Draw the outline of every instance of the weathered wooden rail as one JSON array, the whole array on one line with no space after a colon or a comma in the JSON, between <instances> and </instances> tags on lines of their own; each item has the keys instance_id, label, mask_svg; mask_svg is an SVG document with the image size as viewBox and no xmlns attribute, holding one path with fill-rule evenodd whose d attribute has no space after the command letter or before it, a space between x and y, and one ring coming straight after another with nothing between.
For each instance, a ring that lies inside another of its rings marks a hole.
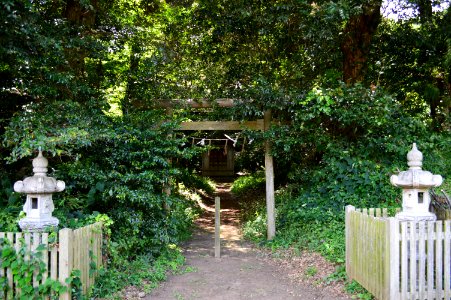
<instances>
[{"instance_id":1,"label":"weathered wooden rail","mask_svg":"<svg viewBox=\"0 0 451 300\"><path fill-rule=\"evenodd\" d=\"M387 218L387 212L380 209L360 210L348 205L346 209L346 270L349 277L357 281L378 299L398 300L413 299L429 300L436 299L451 299L451 221L421 222L401 222L394 218Z\"/></svg>"},{"instance_id":2,"label":"weathered wooden rail","mask_svg":"<svg viewBox=\"0 0 451 300\"><path fill-rule=\"evenodd\" d=\"M70 277L73 270L79 270L83 293L86 295L94 283L95 276L102 263L102 223L96 223L74 230L66 228L59 231L56 240L49 239L49 233L26 233L0 232L0 238L7 239L17 250L22 247L21 242L22 238L25 242L25 247L30 251L35 252L39 245L43 245L44 247L42 258L48 269L42 275L42 279L33 278L33 286L38 286L48 278L60 281L62 284L67 286L65 280ZM0 291L0 299L14 299L18 298L20 294L20 290L16 287L11 269L7 268L1 268L1 256L0 259L0 277L6 277L8 282L8 289L4 291ZM71 299L70 289L65 293L60 295L60 299Z\"/></svg>"}]
</instances>

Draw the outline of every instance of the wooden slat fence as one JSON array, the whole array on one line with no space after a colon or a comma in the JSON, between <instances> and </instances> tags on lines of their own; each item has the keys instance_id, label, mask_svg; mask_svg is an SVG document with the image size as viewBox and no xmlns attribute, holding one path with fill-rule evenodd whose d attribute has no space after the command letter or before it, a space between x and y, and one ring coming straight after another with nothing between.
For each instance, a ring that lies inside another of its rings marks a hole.
<instances>
[{"instance_id":1,"label":"wooden slat fence","mask_svg":"<svg viewBox=\"0 0 451 300\"><path fill-rule=\"evenodd\" d=\"M42 258L47 267L47 271L43 273L43 277L40 281L34 276L32 286L38 286L45 281L49 277L55 280L59 280L62 284L67 285L65 281L71 274L73 270L80 270L81 274L80 278L82 285L83 292L85 296L93 285L97 271L102 265L102 223L96 223L74 230L66 228L59 231L56 237L49 236L49 233L24 233L0 232L0 237L8 240L17 250L21 248L20 241L23 237L27 250L35 252L39 245L43 245L45 249L42 254ZM0 268L0 277L7 277L9 289L5 291L0 290L0 299L16 299L21 291L15 286L11 269ZM71 299L70 288L68 292L60 295L60 299ZM0 258L0 265L1 267L1 256Z\"/></svg>"},{"instance_id":2,"label":"wooden slat fence","mask_svg":"<svg viewBox=\"0 0 451 300\"><path fill-rule=\"evenodd\" d=\"M392 217L388 218L387 213L379 209L357 210L349 205L346 209L346 270L349 277L357 281L378 299L399 300L411 299L428 300L451 299L451 290L450 286L451 276L451 248L451 221L423 222L401 222Z\"/></svg>"}]
</instances>

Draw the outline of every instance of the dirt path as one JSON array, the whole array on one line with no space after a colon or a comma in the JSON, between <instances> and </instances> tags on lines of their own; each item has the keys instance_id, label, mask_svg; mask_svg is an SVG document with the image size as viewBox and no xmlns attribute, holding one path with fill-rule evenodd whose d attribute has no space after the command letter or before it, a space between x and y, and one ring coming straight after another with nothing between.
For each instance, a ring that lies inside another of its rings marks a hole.
<instances>
[{"instance_id":1,"label":"dirt path","mask_svg":"<svg viewBox=\"0 0 451 300\"><path fill-rule=\"evenodd\" d=\"M221 259L214 258L214 200L206 201L204 208L205 212L197 222L198 227L190 241L183 246L187 267L193 271L178 275L171 275L168 280L144 299L175 299L179 300L198 299L298 299L308 300L312 299L329 299L339 300L350 299L333 296L326 290L291 282L284 272L274 264L269 263L262 252L252 248L250 244L243 241L239 232L239 214L236 201L230 193L230 184L224 183L218 183L216 196L221 197Z\"/></svg>"}]
</instances>

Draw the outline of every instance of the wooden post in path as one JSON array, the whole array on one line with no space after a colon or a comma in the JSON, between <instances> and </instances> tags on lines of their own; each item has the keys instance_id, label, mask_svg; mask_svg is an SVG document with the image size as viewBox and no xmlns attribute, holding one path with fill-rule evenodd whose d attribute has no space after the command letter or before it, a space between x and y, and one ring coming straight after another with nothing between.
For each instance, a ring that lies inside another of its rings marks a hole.
<instances>
[{"instance_id":1,"label":"wooden post in path","mask_svg":"<svg viewBox=\"0 0 451 300\"><path fill-rule=\"evenodd\" d=\"M275 235L275 211L274 188L274 179L273 158L271 154L271 144L269 140L265 140L265 166L266 188L266 196L267 218L267 239L272 240ZM266 131L270 129L272 115L270 110L266 110L264 114L264 130Z\"/></svg>"},{"instance_id":2,"label":"wooden post in path","mask_svg":"<svg viewBox=\"0 0 451 300\"><path fill-rule=\"evenodd\" d=\"M220 240L220 197L215 197L215 258L220 258L220 249L221 245Z\"/></svg>"}]
</instances>

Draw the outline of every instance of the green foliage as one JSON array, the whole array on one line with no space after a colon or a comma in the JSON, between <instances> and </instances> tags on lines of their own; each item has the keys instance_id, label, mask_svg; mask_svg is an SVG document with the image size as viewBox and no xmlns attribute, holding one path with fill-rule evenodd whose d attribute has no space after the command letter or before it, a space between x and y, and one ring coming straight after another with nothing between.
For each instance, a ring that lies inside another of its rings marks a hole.
<instances>
[{"instance_id":1,"label":"green foliage","mask_svg":"<svg viewBox=\"0 0 451 300\"><path fill-rule=\"evenodd\" d=\"M242 229L243 237L257 243L263 241L266 237L266 223L267 221L265 209L265 175L263 171L258 171L253 174L245 175L236 178L232 185L231 190L234 195L238 197L241 210L240 211L240 218L242 222Z\"/></svg>"},{"instance_id":2,"label":"green foliage","mask_svg":"<svg viewBox=\"0 0 451 300\"><path fill-rule=\"evenodd\" d=\"M360 299L367 300L375 299L374 298L371 293L370 293L363 287L357 282L354 280L346 284L345 288L347 292L355 295Z\"/></svg>"},{"instance_id":3,"label":"green foliage","mask_svg":"<svg viewBox=\"0 0 451 300\"><path fill-rule=\"evenodd\" d=\"M184 264L185 260L179 248L174 245L170 245L163 250L157 258L147 255L142 255L137 257L132 261L125 261L120 265L115 265L114 267L100 270L100 274L96 281L92 296L96 298L99 297L111 297L117 294L119 291L128 286L133 285L144 287L148 292L152 289L156 287L158 283L166 279L169 271L175 273L181 271L180 267Z\"/></svg>"},{"instance_id":4,"label":"green foliage","mask_svg":"<svg viewBox=\"0 0 451 300\"><path fill-rule=\"evenodd\" d=\"M52 299L58 299L59 295L68 289L58 281L48 278L41 284L37 286L33 286L33 277L35 276L37 280L41 280L47 269L42 257L45 249L45 245L39 245L35 251L29 251L23 239L20 240L20 246L17 250L5 239L0 239L0 244L2 264L1 268L8 268L12 271L14 285L20 292L16 295L17 299L40 299L44 297L49 297ZM8 290L9 287L7 277L2 277L0 280L0 295ZM68 277L67 283L69 283L72 279Z\"/></svg>"},{"instance_id":5,"label":"green foliage","mask_svg":"<svg viewBox=\"0 0 451 300\"><path fill-rule=\"evenodd\" d=\"M2 172L2 169L0 169L0 232L4 232L9 231L14 232L18 231L18 225L17 223L21 209L22 209L19 195L13 192L12 184L8 175L6 172Z\"/></svg>"},{"instance_id":6,"label":"green foliage","mask_svg":"<svg viewBox=\"0 0 451 300\"><path fill-rule=\"evenodd\" d=\"M188 169L179 170L181 171L180 179L183 183L184 187L189 190L201 190L206 193L210 194L214 193L215 189L215 182L211 179L207 177L204 177L194 173Z\"/></svg>"},{"instance_id":7,"label":"green foliage","mask_svg":"<svg viewBox=\"0 0 451 300\"><path fill-rule=\"evenodd\" d=\"M246 194L247 193L251 193L264 187L265 183L265 176L264 172L260 171L258 171L251 175L247 175L239 177L234 181L231 190L234 194L238 196L242 196Z\"/></svg>"},{"instance_id":8,"label":"green foliage","mask_svg":"<svg viewBox=\"0 0 451 300\"><path fill-rule=\"evenodd\" d=\"M425 119L436 130L444 130L449 129L449 118L450 92L446 87L450 81L450 69L446 61L450 50L449 38L451 14L449 9L433 13L433 17L427 23L421 20L421 13L415 18L411 18L398 22L386 20L382 22L375 37L373 46L371 50L371 58L375 63L370 66L373 83L385 87L389 92L393 93L407 111L411 114Z\"/></svg>"},{"instance_id":9,"label":"green foliage","mask_svg":"<svg viewBox=\"0 0 451 300\"><path fill-rule=\"evenodd\" d=\"M79 270L72 270L71 274L68 280L67 279L65 283L70 284L71 289L71 293L72 299L81 300L87 300L88 298L87 296L83 294L82 283L80 278L81 276L81 271Z\"/></svg>"},{"instance_id":10,"label":"green foliage","mask_svg":"<svg viewBox=\"0 0 451 300\"><path fill-rule=\"evenodd\" d=\"M267 220L266 216L263 212L257 211L253 217L248 216L249 220L245 222L242 226L243 237L256 243L261 242L266 239L267 227Z\"/></svg>"}]
</instances>

